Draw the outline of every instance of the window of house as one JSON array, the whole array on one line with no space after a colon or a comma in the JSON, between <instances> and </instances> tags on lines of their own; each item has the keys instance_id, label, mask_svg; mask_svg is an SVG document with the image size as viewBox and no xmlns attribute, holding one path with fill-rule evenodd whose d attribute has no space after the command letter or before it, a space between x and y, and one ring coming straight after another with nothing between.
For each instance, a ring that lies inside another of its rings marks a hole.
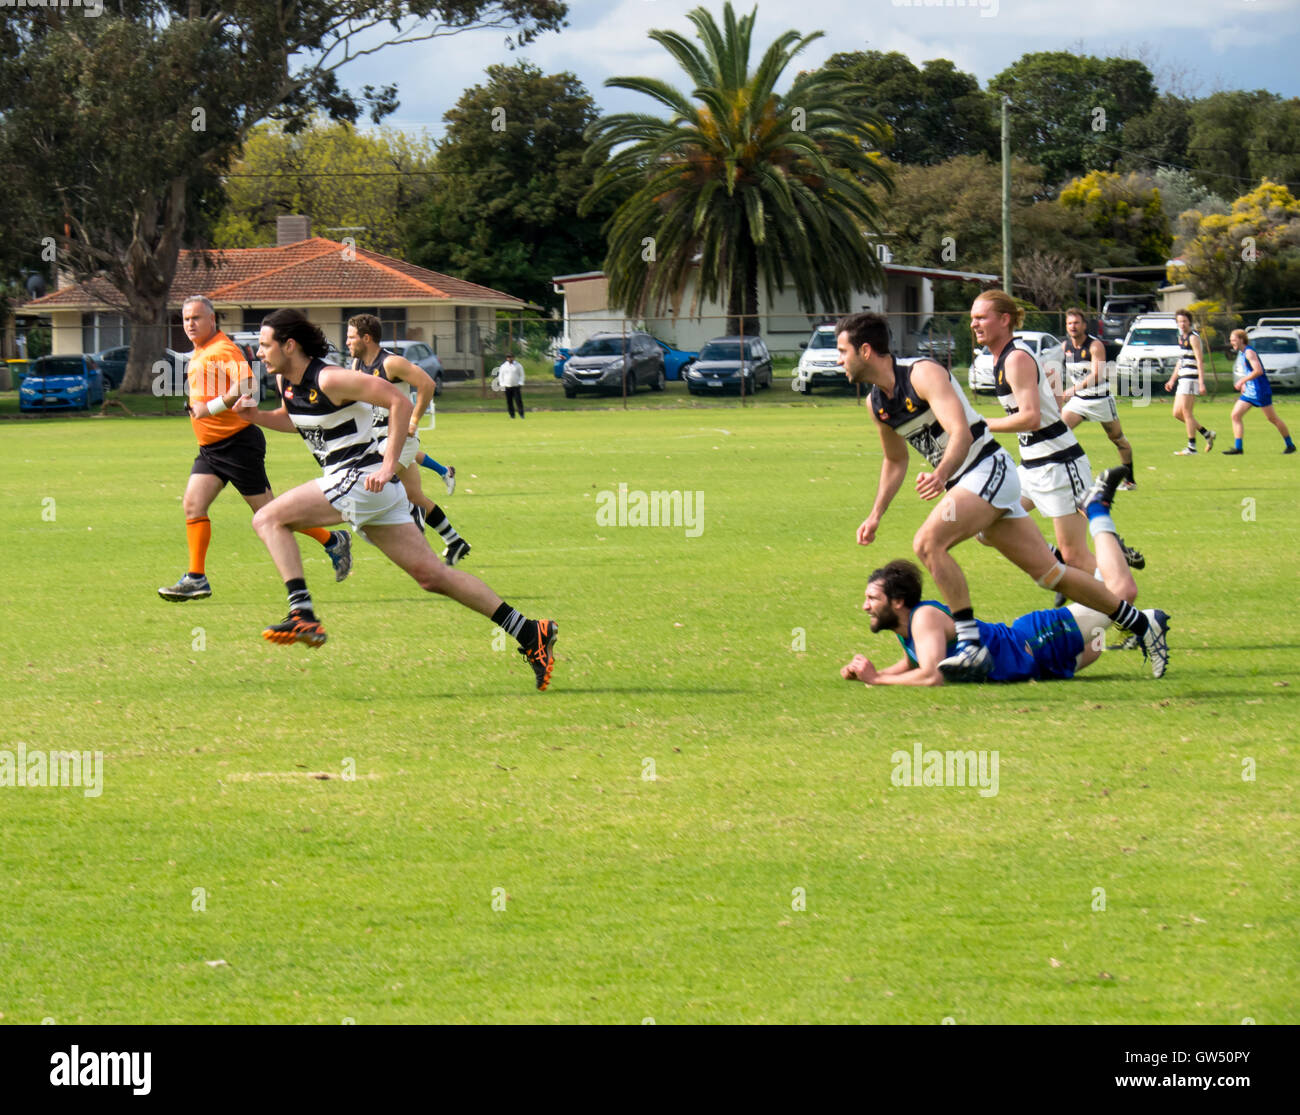
<instances>
[{"instance_id":1,"label":"window of house","mask_svg":"<svg viewBox=\"0 0 1300 1115\"><path fill-rule=\"evenodd\" d=\"M125 316L119 313L97 312L81 314L82 334L82 351L87 353L129 343L130 337L130 328Z\"/></svg>"},{"instance_id":2,"label":"window of house","mask_svg":"<svg viewBox=\"0 0 1300 1115\"><path fill-rule=\"evenodd\" d=\"M381 324L381 343L392 340L405 339L407 324L407 311L405 307L351 307L342 309L340 321L342 336L346 336L347 324L350 318L363 314L368 314L379 317Z\"/></svg>"}]
</instances>

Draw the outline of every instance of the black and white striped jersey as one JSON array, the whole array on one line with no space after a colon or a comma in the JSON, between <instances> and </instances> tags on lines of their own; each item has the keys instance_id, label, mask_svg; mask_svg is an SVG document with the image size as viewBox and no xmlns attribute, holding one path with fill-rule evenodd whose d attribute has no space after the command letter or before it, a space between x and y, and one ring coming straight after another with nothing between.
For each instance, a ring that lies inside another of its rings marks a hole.
<instances>
[{"instance_id":1,"label":"black and white striped jersey","mask_svg":"<svg viewBox=\"0 0 1300 1115\"><path fill-rule=\"evenodd\" d=\"M376 355L375 360L368 364L363 362L358 358L354 358L353 370L376 376L393 383L401 390L408 394L413 406L417 403L418 395L414 387L404 381L391 379L384 370L384 361L395 354L381 347ZM375 436L381 442L387 438L389 433L389 411L385 408L373 407Z\"/></svg>"},{"instance_id":2,"label":"black and white striped jersey","mask_svg":"<svg viewBox=\"0 0 1300 1115\"><path fill-rule=\"evenodd\" d=\"M869 403L876 417L903 438L933 466L938 465L948 447L949 435L932 411L929 403L917 394L911 382L911 373L918 361L901 364L892 356L895 382L894 391L887 398L877 385L871 388ZM985 422L974 410L950 372L945 372L962 405L964 418L971 430L972 444L965 458L944 487L951 488L974 465L997 452L1000 447L989 431Z\"/></svg>"},{"instance_id":3,"label":"black and white striped jersey","mask_svg":"<svg viewBox=\"0 0 1300 1115\"><path fill-rule=\"evenodd\" d=\"M1191 344L1191 338L1200 336L1194 329L1184 338L1180 331L1178 343L1181 350L1177 371L1179 379L1191 379L1195 380L1199 378L1196 357Z\"/></svg>"},{"instance_id":4,"label":"black and white striped jersey","mask_svg":"<svg viewBox=\"0 0 1300 1115\"><path fill-rule=\"evenodd\" d=\"M333 403L319 386L319 372L328 365L318 357L310 362L298 384L284 383L283 399L286 410L296 429L306 442L327 476L346 468L369 469L382 463L383 455L379 450L374 427L375 409L367 402L355 401L341 405Z\"/></svg>"},{"instance_id":5,"label":"black and white striped jersey","mask_svg":"<svg viewBox=\"0 0 1300 1115\"><path fill-rule=\"evenodd\" d=\"M1036 430L1017 433L1022 467L1028 468L1040 467L1046 464L1076 460L1086 455L1074 434L1062 419L1052 388L1032 352L1013 337L998 355L995 367L995 384L998 401L1009 416L1020 412L1013 391L1006 379L1005 364L1011 352L1018 349L1028 355L1035 365L1040 415L1040 425Z\"/></svg>"},{"instance_id":6,"label":"black and white striped jersey","mask_svg":"<svg viewBox=\"0 0 1300 1115\"><path fill-rule=\"evenodd\" d=\"M1098 339L1086 334L1081 344L1077 349L1067 335L1063 343L1065 366L1067 385L1076 388L1075 396L1081 398L1107 398L1110 394L1110 386L1108 378L1104 371L1096 384L1081 390L1076 386L1092 373L1091 344Z\"/></svg>"}]
</instances>

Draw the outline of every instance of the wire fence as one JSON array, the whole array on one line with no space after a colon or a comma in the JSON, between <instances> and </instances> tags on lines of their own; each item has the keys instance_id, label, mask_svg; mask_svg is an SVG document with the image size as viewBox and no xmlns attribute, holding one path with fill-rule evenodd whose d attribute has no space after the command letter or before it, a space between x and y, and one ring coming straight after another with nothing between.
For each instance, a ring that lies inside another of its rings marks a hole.
<instances>
[{"instance_id":1,"label":"wire fence","mask_svg":"<svg viewBox=\"0 0 1300 1115\"><path fill-rule=\"evenodd\" d=\"M440 367L445 384L489 398L496 370L511 354L525 366L529 384L554 381L570 399L590 395L630 397L640 391L685 390L692 395L737 396L746 403L776 385L807 394L822 388L849 389L837 361L833 324L848 313L771 312L755 315L677 315L638 319L597 311L554 316L508 316L473 307L430 310L381 311L386 341L400 339L423 348L403 350L419 363ZM126 349L134 341L150 368L150 392L169 398L186 394L185 367L190 345L177 320L133 334L123 321L83 314L81 337L55 337L54 352L76 351L108 353L121 361L104 375L110 389L121 384ZM945 365L966 386L977 351L969 325L969 311L886 311L893 352L901 358L928 357ZM1300 327L1300 308L1281 307L1196 322L1206 343L1207 382L1213 392L1231 378L1230 330L1273 320ZM1039 357L1050 360L1066 338L1065 311L1032 311L1020 328ZM349 364L344 342L349 309L310 310L334 347L331 358ZM222 313L219 326L254 355L262 311L245 311L240 318ZM1088 310L1088 332L1105 340L1108 361L1115 363L1130 320L1104 329L1096 311ZM29 364L11 358L0 366L0 390L16 388ZM1167 370L1168 356L1147 358L1144 373L1153 382ZM1154 322L1166 333L1177 328L1170 323Z\"/></svg>"}]
</instances>

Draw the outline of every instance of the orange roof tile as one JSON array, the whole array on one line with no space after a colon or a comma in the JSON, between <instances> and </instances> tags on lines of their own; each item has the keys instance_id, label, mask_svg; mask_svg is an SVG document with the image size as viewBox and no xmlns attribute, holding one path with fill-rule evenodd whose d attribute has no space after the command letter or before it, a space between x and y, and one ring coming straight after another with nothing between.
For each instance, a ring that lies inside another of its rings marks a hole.
<instances>
[{"instance_id":1,"label":"orange roof tile","mask_svg":"<svg viewBox=\"0 0 1300 1115\"><path fill-rule=\"evenodd\" d=\"M394 302L412 304L423 303L523 305L523 299L360 248L350 249L341 242L317 237L276 248L228 249L205 253L182 250L169 295L169 304L178 308L187 296L203 293L218 305L287 304L303 306L319 303L364 304ZM27 303L24 310L78 309L120 305L122 299L104 279L94 278L85 283L52 293Z\"/></svg>"}]
</instances>

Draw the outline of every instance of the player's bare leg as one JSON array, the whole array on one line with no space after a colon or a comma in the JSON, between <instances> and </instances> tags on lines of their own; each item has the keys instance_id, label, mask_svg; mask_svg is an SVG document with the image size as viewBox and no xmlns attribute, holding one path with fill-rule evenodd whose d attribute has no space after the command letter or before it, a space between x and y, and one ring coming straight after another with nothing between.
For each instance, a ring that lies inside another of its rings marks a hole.
<instances>
[{"instance_id":1,"label":"player's bare leg","mask_svg":"<svg viewBox=\"0 0 1300 1115\"><path fill-rule=\"evenodd\" d=\"M210 473L190 473L182 499L182 509L185 520L189 564L187 570L174 585L158 588L158 595L164 599L175 602L206 598L211 595L211 588L205 573L205 559L211 535L211 527L207 512L224 486L222 479Z\"/></svg>"},{"instance_id":2,"label":"player's bare leg","mask_svg":"<svg viewBox=\"0 0 1300 1115\"><path fill-rule=\"evenodd\" d=\"M1121 423L1116 419L1115 421L1101 422L1103 430L1116 449L1121 463L1128 469L1128 476L1127 485L1135 485L1135 478L1132 471L1132 448L1130 443L1123 432Z\"/></svg>"},{"instance_id":3,"label":"player's bare leg","mask_svg":"<svg viewBox=\"0 0 1300 1115\"><path fill-rule=\"evenodd\" d=\"M392 561L411 576L424 590L447 596L466 607L490 618L502 604L502 599L486 584L472 575L444 564L430 548L426 540L415 524L402 524L366 527L366 536Z\"/></svg>"},{"instance_id":4,"label":"player's bare leg","mask_svg":"<svg viewBox=\"0 0 1300 1115\"><path fill-rule=\"evenodd\" d=\"M212 474L200 473L192 473L188 479L182 502L182 510L187 521L204 517L224 486L224 482L218 477Z\"/></svg>"},{"instance_id":5,"label":"player's bare leg","mask_svg":"<svg viewBox=\"0 0 1300 1115\"><path fill-rule=\"evenodd\" d=\"M949 552L957 544L985 530L1003 513L973 493L960 488L954 488L945 493L914 536L913 547L918 558L930 573L943 598L951 610L957 611L971 607L969 588L963 572Z\"/></svg>"},{"instance_id":6,"label":"player's bare leg","mask_svg":"<svg viewBox=\"0 0 1300 1115\"><path fill-rule=\"evenodd\" d=\"M293 531L339 524L344 520L322 493L318 484L308 481L263 505L253 516L253 528L267 547L285 584L289 599L289 615L283 622L264 628L263 637L269 641L282 644L301 642L311 647L318 647L326 641L327 636L323 627L316 618L304 576L301 556Z\"/></svg>"},{"instance_id":7,"label":"player's bare leg","mask_svg":"<svg viewBox=\"0 0 1300 1115\"><path fill-rule=\"evenodd\" d=\"M1097 560L1088 544L1087 519L1077 512L1052 519L1057 546L1063 561L1066 565L1090 574L1097 568Z\"/></svg>"},{"instance_id":8,"label":"player's bare leg","mask_svg":"<svg viewBox=\"0 0 1300 1115\"><path fill-rule=\"evenodd\" d=\"M397 475L411 503L421 508L426 518L432 513L437 504L423 492L418 467L408 466L399 470Z\"/></svg>"},{"instance_id":9,"label":"player's bare leg","mask_svg":"<svg viewBox=\"0 0 1300 1115\"><path fill-rule=\"evenodd\" d=\"M430 548L424 536L414 523L366 527L366 536L392 561L406 572L425 590L447 596L466 607L487 617L517 639L520 652L534 670L537 688L542 691L548 687L555 662L553 650L558 631L555 621L549 619L531 620L517 612L481 580L463 571L444 564Z\"/></svg>"}]
</instances>

